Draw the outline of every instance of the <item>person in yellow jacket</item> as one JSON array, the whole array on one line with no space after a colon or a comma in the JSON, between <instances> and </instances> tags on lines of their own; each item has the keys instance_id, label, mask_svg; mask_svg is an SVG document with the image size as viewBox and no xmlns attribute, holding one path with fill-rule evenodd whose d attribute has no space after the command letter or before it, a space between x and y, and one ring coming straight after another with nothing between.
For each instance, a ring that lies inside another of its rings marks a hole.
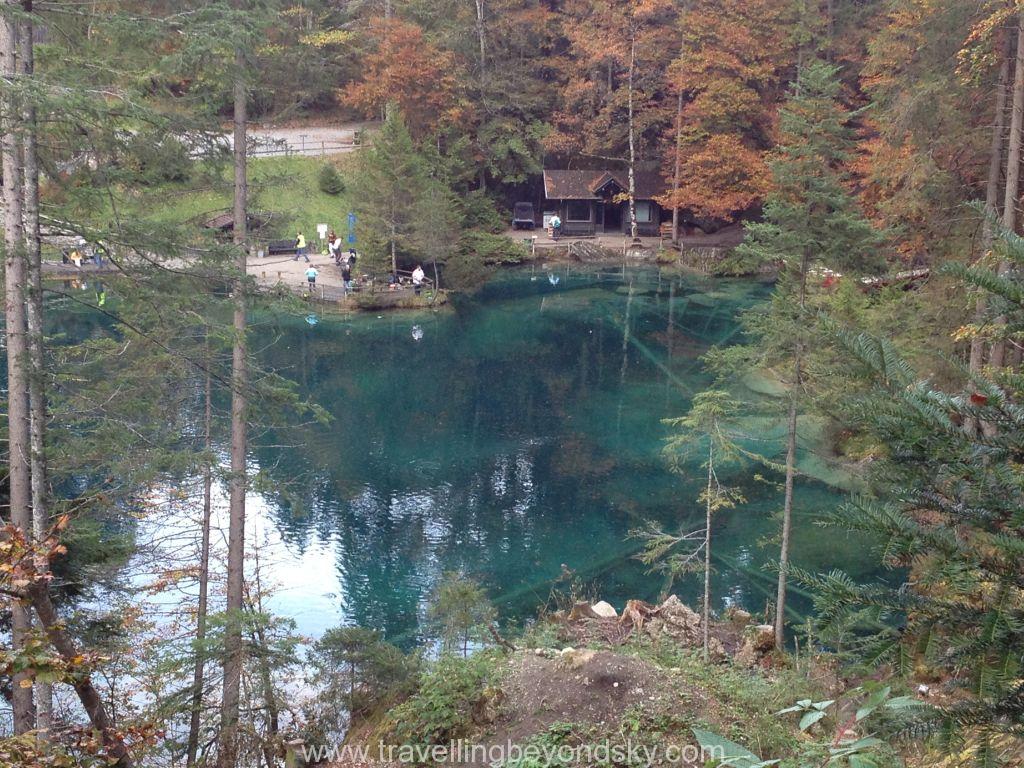
<instances>
[{"instance_id":1,"label":"person in yellow jacket","mask_svg":"<svg viewBox=\"0 0 1024 768\"><path fill-rule=\"evenodd\" d=\"M298 232L295 245L296 249L296 255L294 261L298 261L300 256L304 258L307 264L310 260L307 253L307 245L306 240L302 232Z\"/></svg>"}]
</instances>

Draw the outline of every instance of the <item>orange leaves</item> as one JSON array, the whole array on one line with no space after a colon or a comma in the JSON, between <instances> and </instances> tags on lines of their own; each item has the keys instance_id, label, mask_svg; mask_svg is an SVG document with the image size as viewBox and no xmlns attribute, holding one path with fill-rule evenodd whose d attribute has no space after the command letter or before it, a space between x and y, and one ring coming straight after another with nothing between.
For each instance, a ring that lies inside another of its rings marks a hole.
<instances>
[{"instance_id":1,"label":"orange leaves","mask_svg":"<svg viewBox=\"0 0 1024 768\"><path fill-rule=\"evenodd\" d=\"M683 17L682 47L667 72L668 90L683 94L681 171L679 194L665 196L664 205L687 208L699 216L729 219L758 204L769 189L769 174L763 150L771 145L782 88L783 72L791 63L793 51L787 15L787 4L781 0L695 0ZM667 142L663 168L671 185L675 163L675 140Z\"/></svg>"},{"instance_id":2,"label":"orange leaves","mask_svg":"<svg viewBox=\"0 0 1024 768\"><path fill-rule=\"evenodd\" d=\"M459 118L458 82L455 73L455 58L452 53L439 49L424 38L423 30L415 24L394 19L373 22L370 33L377 49L365 56L362 80L349 87L346 95L353 104L372 116L381 114L388 103L393 103L400 109L412 134L420 138L432 132L443 122L456 122Z\"/></svg>"},{"instance_id":3,"label":"orange leaves","mask_svg":"<svg viewBox=\"0 0 1024 768\"><path fill-rule=\"evenodd\" d=\"M667 194L661 202L668 207L676 206L694 211L696 215L729 220L759 202L770 190L770 175L762 153L745 146L741 137L734 134L716 134L697 144L685 147L682 159L679 190L678 195Z\"/></svg>"}]
</instances>

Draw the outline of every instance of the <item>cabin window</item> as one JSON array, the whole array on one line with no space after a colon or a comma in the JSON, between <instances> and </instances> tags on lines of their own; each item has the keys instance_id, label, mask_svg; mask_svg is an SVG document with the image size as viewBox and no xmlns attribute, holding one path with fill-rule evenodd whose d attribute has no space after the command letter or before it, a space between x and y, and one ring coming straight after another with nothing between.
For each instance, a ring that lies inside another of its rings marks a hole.
<instances>
[{"instance_id":1,"label":"cabin window","mask_svg":"<svg viewBox=\"0 0 1024 768\"><path fill-rule=\"evenodd\" d=\"M653 203L645 201L638 201L635 203L636 217L637 223L649 223L653 221L654 207Z\"/></svg>"},{"instance_id":2,"label":"cabin window","mask_svg":"<svg viewBox=\"0 0 1024 768\"><path fill-rule=\"evenodd\" d=\"M582 222L587 222L591 221L591 205L589 201L572 200L567 202L566 207L566 218L569 221Z\"/></svg>"}]
</instances>

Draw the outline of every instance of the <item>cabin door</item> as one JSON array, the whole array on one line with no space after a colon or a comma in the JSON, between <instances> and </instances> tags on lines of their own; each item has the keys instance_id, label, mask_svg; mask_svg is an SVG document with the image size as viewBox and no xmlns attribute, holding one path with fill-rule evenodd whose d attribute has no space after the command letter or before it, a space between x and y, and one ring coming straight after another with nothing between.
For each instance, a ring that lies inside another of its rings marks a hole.
<instances>
[{"instance_id":1,"label":"cabin door","mask_svg":"<svg viewBox=\"0 0 1024 768\"><path fill-rule=\"evenodd\" d=\"M622 231L622 224L623 220L622 215L623 205L613 202L606 201L600 204L601 209L601 216L599 220L603 227L603 231L617 233Z\"/></svg>"}]
</instances>

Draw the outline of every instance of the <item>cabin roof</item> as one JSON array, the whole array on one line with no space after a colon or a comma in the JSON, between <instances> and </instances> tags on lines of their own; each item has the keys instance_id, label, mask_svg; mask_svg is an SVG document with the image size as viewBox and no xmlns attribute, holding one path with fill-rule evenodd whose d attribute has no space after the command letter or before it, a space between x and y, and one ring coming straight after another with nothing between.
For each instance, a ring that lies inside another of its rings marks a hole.
<instances>
[{"instance_id":1,"label":"cabin roof","mask_svg":"<svg viewBox=\"0 0 1024 768\"><path fill-rule=\"evenodd\" d=\"M564 170L544 169L543 174L545 197L549 200L596 200L602 197L598 192L611 182L615 182L622 190L628 190L628 172L603 169L593 170ZM648 200L665 193L665 184L660 174L656 172L635 172L636 199Z\"/></svg>"}]
</instances>

